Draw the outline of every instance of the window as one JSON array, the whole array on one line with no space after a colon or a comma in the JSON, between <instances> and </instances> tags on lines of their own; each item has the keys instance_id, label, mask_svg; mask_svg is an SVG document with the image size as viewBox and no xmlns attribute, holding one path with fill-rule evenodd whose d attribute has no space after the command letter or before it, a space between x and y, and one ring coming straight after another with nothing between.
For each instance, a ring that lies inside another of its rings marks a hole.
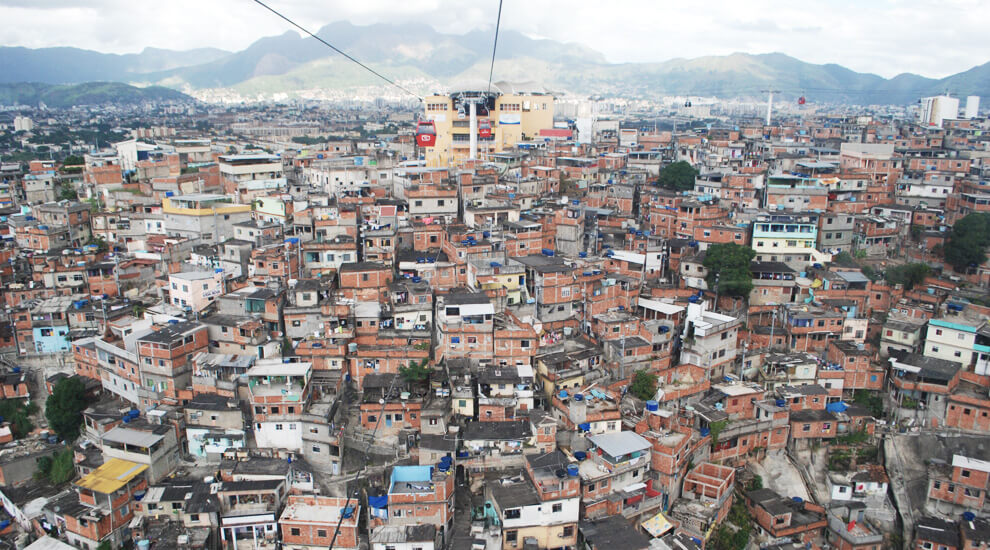
<instances>
[{"instance_id":1,"label":"window","mask_svg":"<svg viewBox=\"0 0 990 550\"><path fill-rule=\"evenodd\" d=\"M565 539L566 538L573 536L574 532L574 526L572 525L568 525L563 528L562 535Z\"/></svg>"},{"instance_id":2,"label":"window","mask_svg":"<svg viewBox=\"0 0 990 550\"><path fill-rule=\"evenodd\" d=\"M510 543L513 546L515 546L517 542L518 532L514 530L505 532L505 539L506 543Z\"/></svg>"},{"instance_id":3,"label":"window","mask_svg":"<svg viewBox=\"0 0 990 550\"><path fill-rule=\"evenodd\" d=\"M811 426L810 424L804 424L802 428L802 431L805 432L810 432Z\"/></svg>"},{"instance_id":4,"label":"window","mask_svg":"<svg viewBox=\"0 0 990 550\"><path fill-rule=\"evenodd\" d=\"M283 425L281 424L276 424L275 426L275 430L278 431L284 430L283 429Z\"/></svg>"},{"instance_id":5,"label":"window","mask_svg":"<svg viewBox=\"0 0 990 550\"><path fill-rule=\"evenodd\" d=\"M317 536L320 538L326 538L327 536L327 531L323 529L318 529L317 532Z\"/></svg>"},{"instance_id":6,"label":"window","mask_svg":"<svg viewBox=\"0 0 990 550\"><path fill-rule=\"evenodd\" d=\"M320 447L317 445L313 445L312 448L312 452L317 453L321 452L320 451Z\"/></svg>"},{"instance_id":7,"label":"window","mask_svg":"<svg viewBox=\"0 0 990 550\"><path fill-rule=\"evenodd\" d=\"M300 536L301 532L302 531L298 528L291 528L290 531L291 535L294 536Z\"/></svg>"},{"instance_id":8,"label":"window","mask_svg":"<svg viewBox=\"0 0 990 550\"><path fill-rule=\"evenodd\" d=\"M556 503L552 505L552 511L553 513L557 513L562 511L562 504L560 503Z\"/></svg>"},{"instance_id":9,"label":"window","mask_svg":"<svg viewBox=\"0 0 990 550\"><path fill-rule=\"evenodd\" d=\"M521 510L518 508L509 509L505 510L504 515L504 519L519 519L521 516Z\"/></svg>"},{"instance_id":10,"label":"window","mask_svg":"<svg viewBox=\"0 0 990 550\"><path fill-rule=\"evenodd\" d=\"M970 471L966 470L962 470L961 472L961 476L965 478L971 477L970 476Z\"/></svg>"}]
</instances>

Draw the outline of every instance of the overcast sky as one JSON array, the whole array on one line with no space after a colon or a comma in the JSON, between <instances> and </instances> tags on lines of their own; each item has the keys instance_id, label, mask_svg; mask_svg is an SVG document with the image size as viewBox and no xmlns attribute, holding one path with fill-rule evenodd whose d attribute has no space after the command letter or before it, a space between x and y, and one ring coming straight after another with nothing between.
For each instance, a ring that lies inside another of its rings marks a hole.
<instances>
[{"instance_id":1,"label":"overcast sky","mask_svg":"<svg viewBox=\"0 0 990 550\"><path fill-rule=\"evenodd\" d=\"M745 52L752 53L782 52L812 63L837 63L853 69L889 77L907 71L930 77L943 77L990 61L990 2L983 0L736 0L674 2L667 0L504 0L502 26L536 37L579 42L601 52L612 62L661 61L672 58ZM212 46L230 50L242 49L260 37L282 34L289 25L250 0L168 0L157 2L126 0L0 0L0 45L35 47L72 46L114 53L135 53L148 46L175 49ZM272 0L270 4L313 31L326 23L344 19L356 24L417 22L428 23L441 32L464 33L474 29L494 29L498 0Z\"/></svg>"}]
</instances>

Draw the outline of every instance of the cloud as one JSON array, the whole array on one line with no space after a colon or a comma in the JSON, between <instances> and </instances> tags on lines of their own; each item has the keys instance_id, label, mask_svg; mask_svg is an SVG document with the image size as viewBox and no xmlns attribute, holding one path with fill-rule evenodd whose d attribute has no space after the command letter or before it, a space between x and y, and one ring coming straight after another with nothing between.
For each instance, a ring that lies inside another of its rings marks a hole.
<instances>
[{"instance_id":1,"label":"cloud","mask_svg":"<svg viewBox=\"0 0 990 550\"><path fill-rule=\"evenodd\" d=\"M780 0L725 0L685 3L650 0L624 0L607 4L586 0L504 0L502 26L528 35L582 44L603 53L611 62L656 61L745 51L751 53L781 52L812 63L837 63L858 71L890 77L906 71L938 78L987 62L990 36L983 27L990 18L990 2L973 0L807 0L800 2ZM129 0L88 0L84 5L75 0L0 0L0 44L32 47L73 46L115 53L137 52L148 46L172 49L214 47L238 51L261 37L281 34L292 27L251 0L171 0L153 5ZM440 32L464 34L474 30L493 30L498 5L497 0L358 0L266 0L274 7L313 31L332 21L344 20L363 25L378 23L419 23L431 25Z\"/></svg>"}]
</instances>

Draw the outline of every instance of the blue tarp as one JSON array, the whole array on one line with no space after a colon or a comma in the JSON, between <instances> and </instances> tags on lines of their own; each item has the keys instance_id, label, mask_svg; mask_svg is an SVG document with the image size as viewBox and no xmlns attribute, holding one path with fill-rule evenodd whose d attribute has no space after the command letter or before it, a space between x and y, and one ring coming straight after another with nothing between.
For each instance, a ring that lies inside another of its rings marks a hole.
<instances>
[{"instance_id":1,"label":"blue tarp","mask_svg":"<svg viewBox=\"0 0 990 550\"><path fill-rule=\"evenodd\" d=\"M826 410L830 412L837 413L841 413L847 411L848 405L841 401L837 402L831 403L826 406Z\"/></svg>"},{"instance_id":2,"label":"blue tarp","mask_svg":"<svg viewBox=\"0 0 990 550\"><path fill-rule=\"evenodd\" d=\"M369 505L373 508L383 508L387 507L388 503L388 495L382 496L369 496L368 499Z\"/></svg>"}]
</instances>

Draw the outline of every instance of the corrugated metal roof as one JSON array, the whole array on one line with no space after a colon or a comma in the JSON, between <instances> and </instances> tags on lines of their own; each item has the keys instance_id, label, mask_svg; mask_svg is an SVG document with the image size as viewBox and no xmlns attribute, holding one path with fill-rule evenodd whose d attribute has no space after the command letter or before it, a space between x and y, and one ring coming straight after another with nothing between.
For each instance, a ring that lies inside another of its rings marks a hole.
<instances>
[{"instance_id":1,"label":"corrugated metal roof","mask_svg":"<svg viewBox=\"0 0 990 550\"><path fill-rule=\"evenodd\" d=\"M118 490L146 470L149 466L115 458L112 458L94 471L76 482L77 486L104 494L110 494Z\"/></svg>"}]
</instances>

